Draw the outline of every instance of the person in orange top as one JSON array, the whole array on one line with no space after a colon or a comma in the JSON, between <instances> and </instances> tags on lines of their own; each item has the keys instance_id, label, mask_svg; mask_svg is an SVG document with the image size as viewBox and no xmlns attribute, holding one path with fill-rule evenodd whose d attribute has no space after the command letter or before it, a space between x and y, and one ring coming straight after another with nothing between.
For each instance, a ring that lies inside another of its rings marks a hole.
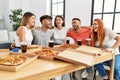
<instances>
[{"instance_id":1,"label":"person in orange top","mask_svg":"<svg viewBox=\"0 0 120 80\"><path fill-rule=\"evenodd\" d=\"M67 34L67 36L73 38L73 39L77 45L78 38L79 39L83 40L82 41L82 44L85 45L86 43L86 38L90 38L91 32L90 28L88 27L81 27L81 20L78 18L73 18L72 21L72 25L73 29L70 30Z\"/></svg>"}]
</instances>

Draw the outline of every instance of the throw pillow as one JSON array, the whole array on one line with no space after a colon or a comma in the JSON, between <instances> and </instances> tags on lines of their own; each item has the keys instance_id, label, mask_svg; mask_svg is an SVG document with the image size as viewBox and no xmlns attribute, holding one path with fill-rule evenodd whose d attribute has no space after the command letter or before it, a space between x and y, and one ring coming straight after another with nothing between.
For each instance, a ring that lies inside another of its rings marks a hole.
<instances>
[{"instance_id":1,"label":"throw pillow","mask_svg":"<svg viewBox=\"0 0 120 80\"><path fill-rule=\"evenodd\" d=\"M9 41L11 42L15 40L15 38L16 32L14 31L8 32L9 34Z\"/></svg>"},{"instance_id":2,"label":"throw pillow","mask_svg":"<svg viewBox=\"0 0 120 80\"><path fill-rule=\"evenodd\" d=\"M0 30L0 41L3 42L9 42L8 35L8 34L7 30Z\"/></svg>"}]
</instances>

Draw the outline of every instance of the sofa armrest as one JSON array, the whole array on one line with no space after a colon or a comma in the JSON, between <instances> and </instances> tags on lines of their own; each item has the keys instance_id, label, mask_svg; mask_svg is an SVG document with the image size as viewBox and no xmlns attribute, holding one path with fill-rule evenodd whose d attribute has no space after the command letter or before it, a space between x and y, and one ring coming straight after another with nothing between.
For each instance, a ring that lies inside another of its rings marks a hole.
<instances>
[{"instance_id":1,"label":"sofa armrest","mask_svg":"<svg viewBox=\"0 0 120 80\"><path fill-rule=\"evenodd\" d=\"M11 47L11 43L9 42L3 42L5 43L0 43L0 49L10 49Z\"/></svg>"}]
</instances>

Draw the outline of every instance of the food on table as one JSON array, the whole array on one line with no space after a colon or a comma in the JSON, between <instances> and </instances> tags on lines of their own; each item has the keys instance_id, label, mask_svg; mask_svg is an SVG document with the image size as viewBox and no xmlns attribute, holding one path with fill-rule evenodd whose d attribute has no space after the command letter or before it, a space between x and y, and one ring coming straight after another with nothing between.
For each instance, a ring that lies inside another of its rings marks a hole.
<instances>
[{"instance_id":1,"label":"food on table","mask_svg":"<svg viewBox=\"0 0 120 80\"><path fill-rule=\"evenodd\" d=\"M58 48L67 48L74 49L78 48L78 45L76 44L63 44L57 47Z\"/></svg>"},{"instance_id":2,"label":"food on table","mask_svg":"<svg viewBox=\"0 0 120 80\"><path fill-rule=\"evenodd\" d=\"M1 58L0 59L0 65L3 65L14 66L24 63L27 59L28 58L22 55L9 55Z\"/></svg>"},{"instance_id":3,"label":"food on table","mask_svg":"<svg viewBox=\"0 0 120 80\"><path fill-rule=\"evenodd\" d=\"M34 54L38 54L40 56L55 56L59 53L56 51L55 51L48 49L44 49L42 50L37 52Z\"/></svg>"}]
</instances>

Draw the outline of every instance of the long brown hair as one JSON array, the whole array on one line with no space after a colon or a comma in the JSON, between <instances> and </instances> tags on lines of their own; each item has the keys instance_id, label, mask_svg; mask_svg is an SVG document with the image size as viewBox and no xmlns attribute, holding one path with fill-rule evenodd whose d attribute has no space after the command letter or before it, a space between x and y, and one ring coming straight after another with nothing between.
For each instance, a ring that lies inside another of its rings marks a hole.
<instances>
[{"instance_id":1,"label":"long brown hair","mask_svg":"<svg viewBox=\"0 0 120 80\"><path fill-rule=\"evenodd\" d=\"M36 16L34 14L30 12L26 12L26 14L25 12L22 18L20 26L26 26L28 21L31 16ZM34 26L31 26L32 29Z\"/></svg>"},{"instance_id":2,"label":"long brown hair","mask_svg":"<svg viewBox=\"0 0 120 80\"><path fill-rule=\"evenodd\" d=\"M93 20L96 21L98 24L98 31L96 32L94 32L93 28L92 31L92 37L91 35L92 39L92 45L95 46L96 41L99 41L99 47L102 48L103 40L104 40L105 32L103 21L100 19L98 18Z\"/></svg>"}]
</instances>

